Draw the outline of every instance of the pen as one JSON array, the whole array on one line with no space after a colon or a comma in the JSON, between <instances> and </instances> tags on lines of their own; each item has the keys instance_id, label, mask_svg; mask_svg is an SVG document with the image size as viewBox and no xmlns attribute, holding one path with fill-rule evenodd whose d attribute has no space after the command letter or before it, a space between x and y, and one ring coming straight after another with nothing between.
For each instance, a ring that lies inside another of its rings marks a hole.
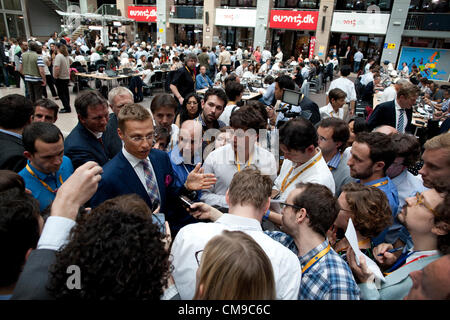
<instances>
[{"instance_id":1,"label":"pen","mask_svg":"<svg viewBox=\"0 0 450 320\"><path fill-rule=\"evenodd\" d=\"M405 247L401 247L393 249L387 251L387 252L392 253L396 252L403 249ZM378 256L382 256L385 254L378 254Z\"/></svg>"}]
</instances>

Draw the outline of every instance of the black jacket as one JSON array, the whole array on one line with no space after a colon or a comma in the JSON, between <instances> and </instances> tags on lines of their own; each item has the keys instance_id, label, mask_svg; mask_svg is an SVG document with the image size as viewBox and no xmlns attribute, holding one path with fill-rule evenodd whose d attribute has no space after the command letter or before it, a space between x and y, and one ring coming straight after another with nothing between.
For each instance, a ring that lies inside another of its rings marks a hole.
<instances>
[{"instance_id":1,"label":"black jacket","mask_svg":"<svg viewBox=\"0 0 450 320\"><path fill-rule=\"evenodd\" d=\"M370 116L368 120L368 125L370 130L371 130L382 125L387 125L392 127L397 128L396 116L395 105L395 100L391 100L393 101L388 101L380 104L376 107ZM412 109L406 109L407 125L405 131L408 132L414 132L411 124L412 118Z\"/></svg>"},{"instance_id":2,"label":"black jacket","mask_svg":"<svg viewBox=\"0 0 450 320\"><path fill-rule=\"evenodd\" d=\"M6 133L0 132L0 169L11 170L17 172L21 171L25 167L26 163L26 159L23 154L25 150L21 139Z\"/></svg>"}]
</instances>

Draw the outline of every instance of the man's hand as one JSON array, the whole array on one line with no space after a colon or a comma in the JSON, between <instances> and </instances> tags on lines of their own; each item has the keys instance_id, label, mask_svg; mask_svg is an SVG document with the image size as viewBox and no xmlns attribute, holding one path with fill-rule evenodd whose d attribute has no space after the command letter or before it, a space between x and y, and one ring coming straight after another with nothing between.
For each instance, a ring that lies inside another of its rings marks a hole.
<instances>
[{"instance_id":1,"label":"man's hand","mask_svg":"<svg viewBox=\"0 0 450 320\"><path fill-rule=\"evenodd\" d=\"M378 264L384 267L389 267L393 265L396 261L398 257L394 254L387 251L393 249L393 245L389 243L381 243L373 249L373 254L375 259ZM381 256L378 255L381 254Z\"/></svg>"},{"instance_id":2,"label":"man's hand","mask_svg":"<svg viewBox=\"0 0 450 320\"><path fill-rule=\"evenodd\" d=\"M189 210L191 215L195 218L198 219L207 219L213 221L213 222L220 218L223 214L223 213L209 205L205 203L201 202L197 202L192 204Z\"/></svg>"},{"instance_id":3,"label":"man's hand","mask_svg":"<svg viewBox=\"0 0 450 320\"><path fill-rule=\"evenodd\" d=\"M89 200L95 193L98 187L98 184L101 179L102 168L96 163L92 161L89 161L77 169L61 186L57 192L56 196L51 208L51 215L63 217L75 220L78 213L79 208Z\"/></svg>"},{"instance_id":4,"label":"man's hand","mask_svg":"<svg viewBox=\"0 0 450 320\"><path fill-rule=\"evenodd\" d=\"M194 169L194 170L190 172L188 176L186 181L185 186L188 190L197 190L208 189L212 187L217 181L214 174L210 173L211 174L204 174L204 169L202 168L200 163L198 163Z\"/></svg>"},{"instance_id":5,"label":"man's hand","mask_svg":"<svg viewBox=\"0 0 450 320\"><path fill-rule=\"evenodd\" d=\"M373 282L374 280L374 274L369 269L365 261L365 257L363 256L360 257L360 266L357 265L356 259L354 251L350 247L347 251L347 260L350 267L353 272L358 279L363 283L369 282Z\"/></svg>"}]
</instances>

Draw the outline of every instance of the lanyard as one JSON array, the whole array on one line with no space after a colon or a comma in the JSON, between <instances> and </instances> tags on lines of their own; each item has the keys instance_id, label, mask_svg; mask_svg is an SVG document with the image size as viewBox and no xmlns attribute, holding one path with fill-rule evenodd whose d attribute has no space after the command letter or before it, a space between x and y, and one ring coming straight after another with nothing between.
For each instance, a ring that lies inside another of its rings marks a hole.
<instances>
[{"instance_id":1,"label":"lanyard","mask_svg":"<svg viewBox=\"0 0 450 320\"><path fill-rule=\"evenodd\" d=\"M370 244L370 239L369 238L359 241L358 242L358 247L361 248L362 246L366 246L366 245ZM346 250L350 247L346 246L348 247L341 248L341 249L335 252L339 253L343 251L348 251Z\"/></svg>"},{"instance_id":2,"label":"lanyard","mask_svg":"<svg viewBox=\"0 0 450 320\"><path fill-rule=\"evenodd\" d=\"M239 173L241 169L240 167L238 155L236 153L236 162L238 171ZM246 166L250 166L252 158L252 154L251 156L250 154L249 159L246 165Z\"/></svg>"},{"instance_id":3,"label":"lanyard","mask_svg":"<svg viewBox=\"0 0 450 320\"><path fill-rule=\"evenodd\" d=\"M438 254L423 255L418 257L407 263L400 266L399 265L405 261L406 261L407 258L415 252L411 252L402 259L401 260L400 262L395 264L389 271L389 272L384 273L385 276L387 276L391 274L393 272L407 265L424 258L436 255ZM399 259L400 261L400 258Z\"/></svg>"},{"instance_id":4,"label":"lanyard","mask_svg":"<svg viewBox=\"0 0 450 320\"><path fill-rule=\"evenodd\" d=\"M376 187L377 187L385 185L388 183L388 179L385 180L381 182L376 183L376 184L371 185L369 186Z\"/></svg>"},{"instance_id":5,"label":"lanyard","mask_svg":"<svg viewBox=\"0 0 450 320\"><path fill-rule=\"evenodd\" d=\"M196 80L195 75L195 70L193 74L191 72L187 66L185 66L185 68L191 76L193 80L193 81L195 85Z\"/></svg>"},{"instance_id":6,"label":"lanyard","mask_svg":"<svg viewBox=\"0 0 450 320\"><path fill-rule=\"evenodd\" d=\"M33 171L29 166L27 163L26 167L27 171L40 182L43 186L47 188L50 192L55 193L57 192L58 188L57 188L54 190L46 183L39 178ZM63 182L61 175L59 175L59 179L62 186ZM56 184L57 186L57 183Z\"/></svg>"},{"instance_id":7,"label":"lanyard","mask_svg":"<svg viewBox=\"0 0 450 320\"><path fill-rule=\"evenodd\" d=\"M331 247L329 243L328 246L321 251L317 254L310 260L308 262L302 269L302 273L304 274L305 273L316 263L325 255L329 252Z\"/></svg>"},{"instance_id":8,"label":"lanyard","mask_svg":"<svg viewBox=\"0 0 450 320\"><path fill-rule=\"evenodd\" d=\"M320 152L320 155L315 159L307 166L304 168L299 172L288 182L287 180L294 168L293 165L286 176L283 181L281 187L281 193L285 191L289 186L291 184L296 180L298 176L299 176L308 169L312 167L315 164L322 158L322 154Z\"/></svg>"}]
</instances>

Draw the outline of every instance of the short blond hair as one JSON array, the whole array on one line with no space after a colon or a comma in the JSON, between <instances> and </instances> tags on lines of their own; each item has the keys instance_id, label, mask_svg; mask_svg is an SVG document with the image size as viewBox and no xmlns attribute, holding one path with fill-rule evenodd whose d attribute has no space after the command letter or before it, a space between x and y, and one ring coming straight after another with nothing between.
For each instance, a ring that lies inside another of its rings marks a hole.
<instances>
[{"instance_id":1,"label":"short blond hair","mask_svg":"<svg viewBox=\"0 0 450 320\"><path fill-rule=\"evenodd\" d=\"M206 245L202 255L198 279L198 283L194 299L209 300L272 300L276 299L275 283L273 269L270 260L262 248L252 237L241 231L229 231L225 230L223 233L212 238ZM199 290L201 284L204 290Z\"/></svg>"},{"instance_id":2,"label":"short blond hair","mask_svg":"<svg viewBox=\"0 0 450 320\"><path fill-rule=\"evenodd\" d=\"M152 117L150 113L146 108L139 104L132 103L126 105L120 109L120 111L118 115L118 125L119 129L123 131L124 130L125 122L128 121L132 120L137 121L144 121L148 119L152 119Z\"/></svg>"},{"instance_id":3,"label":"short blond hair","mask_svg":"<svg viewBox=\"0 0 450 320\"><path fill-rule=\"evenodd\" d=\"M273 183L270 176L261 174L259 170L252 167L247 167L234 175L228 190L229 201L231 206L238 205L251 205L257 209L263 209L271 195Z\"/></svg>"},{"instance_id":4,"label":"short blond hair","mask_svg":"<svg viewBox=\"0 0 450 320\"><path fill-rule=\"evenodd\" d=\"M448 133L441 134L430 139L425 142L424 147L426 150L429 149L445 149L450 152L450 132L446 132Z\"/></svg>"}]
</instances>

